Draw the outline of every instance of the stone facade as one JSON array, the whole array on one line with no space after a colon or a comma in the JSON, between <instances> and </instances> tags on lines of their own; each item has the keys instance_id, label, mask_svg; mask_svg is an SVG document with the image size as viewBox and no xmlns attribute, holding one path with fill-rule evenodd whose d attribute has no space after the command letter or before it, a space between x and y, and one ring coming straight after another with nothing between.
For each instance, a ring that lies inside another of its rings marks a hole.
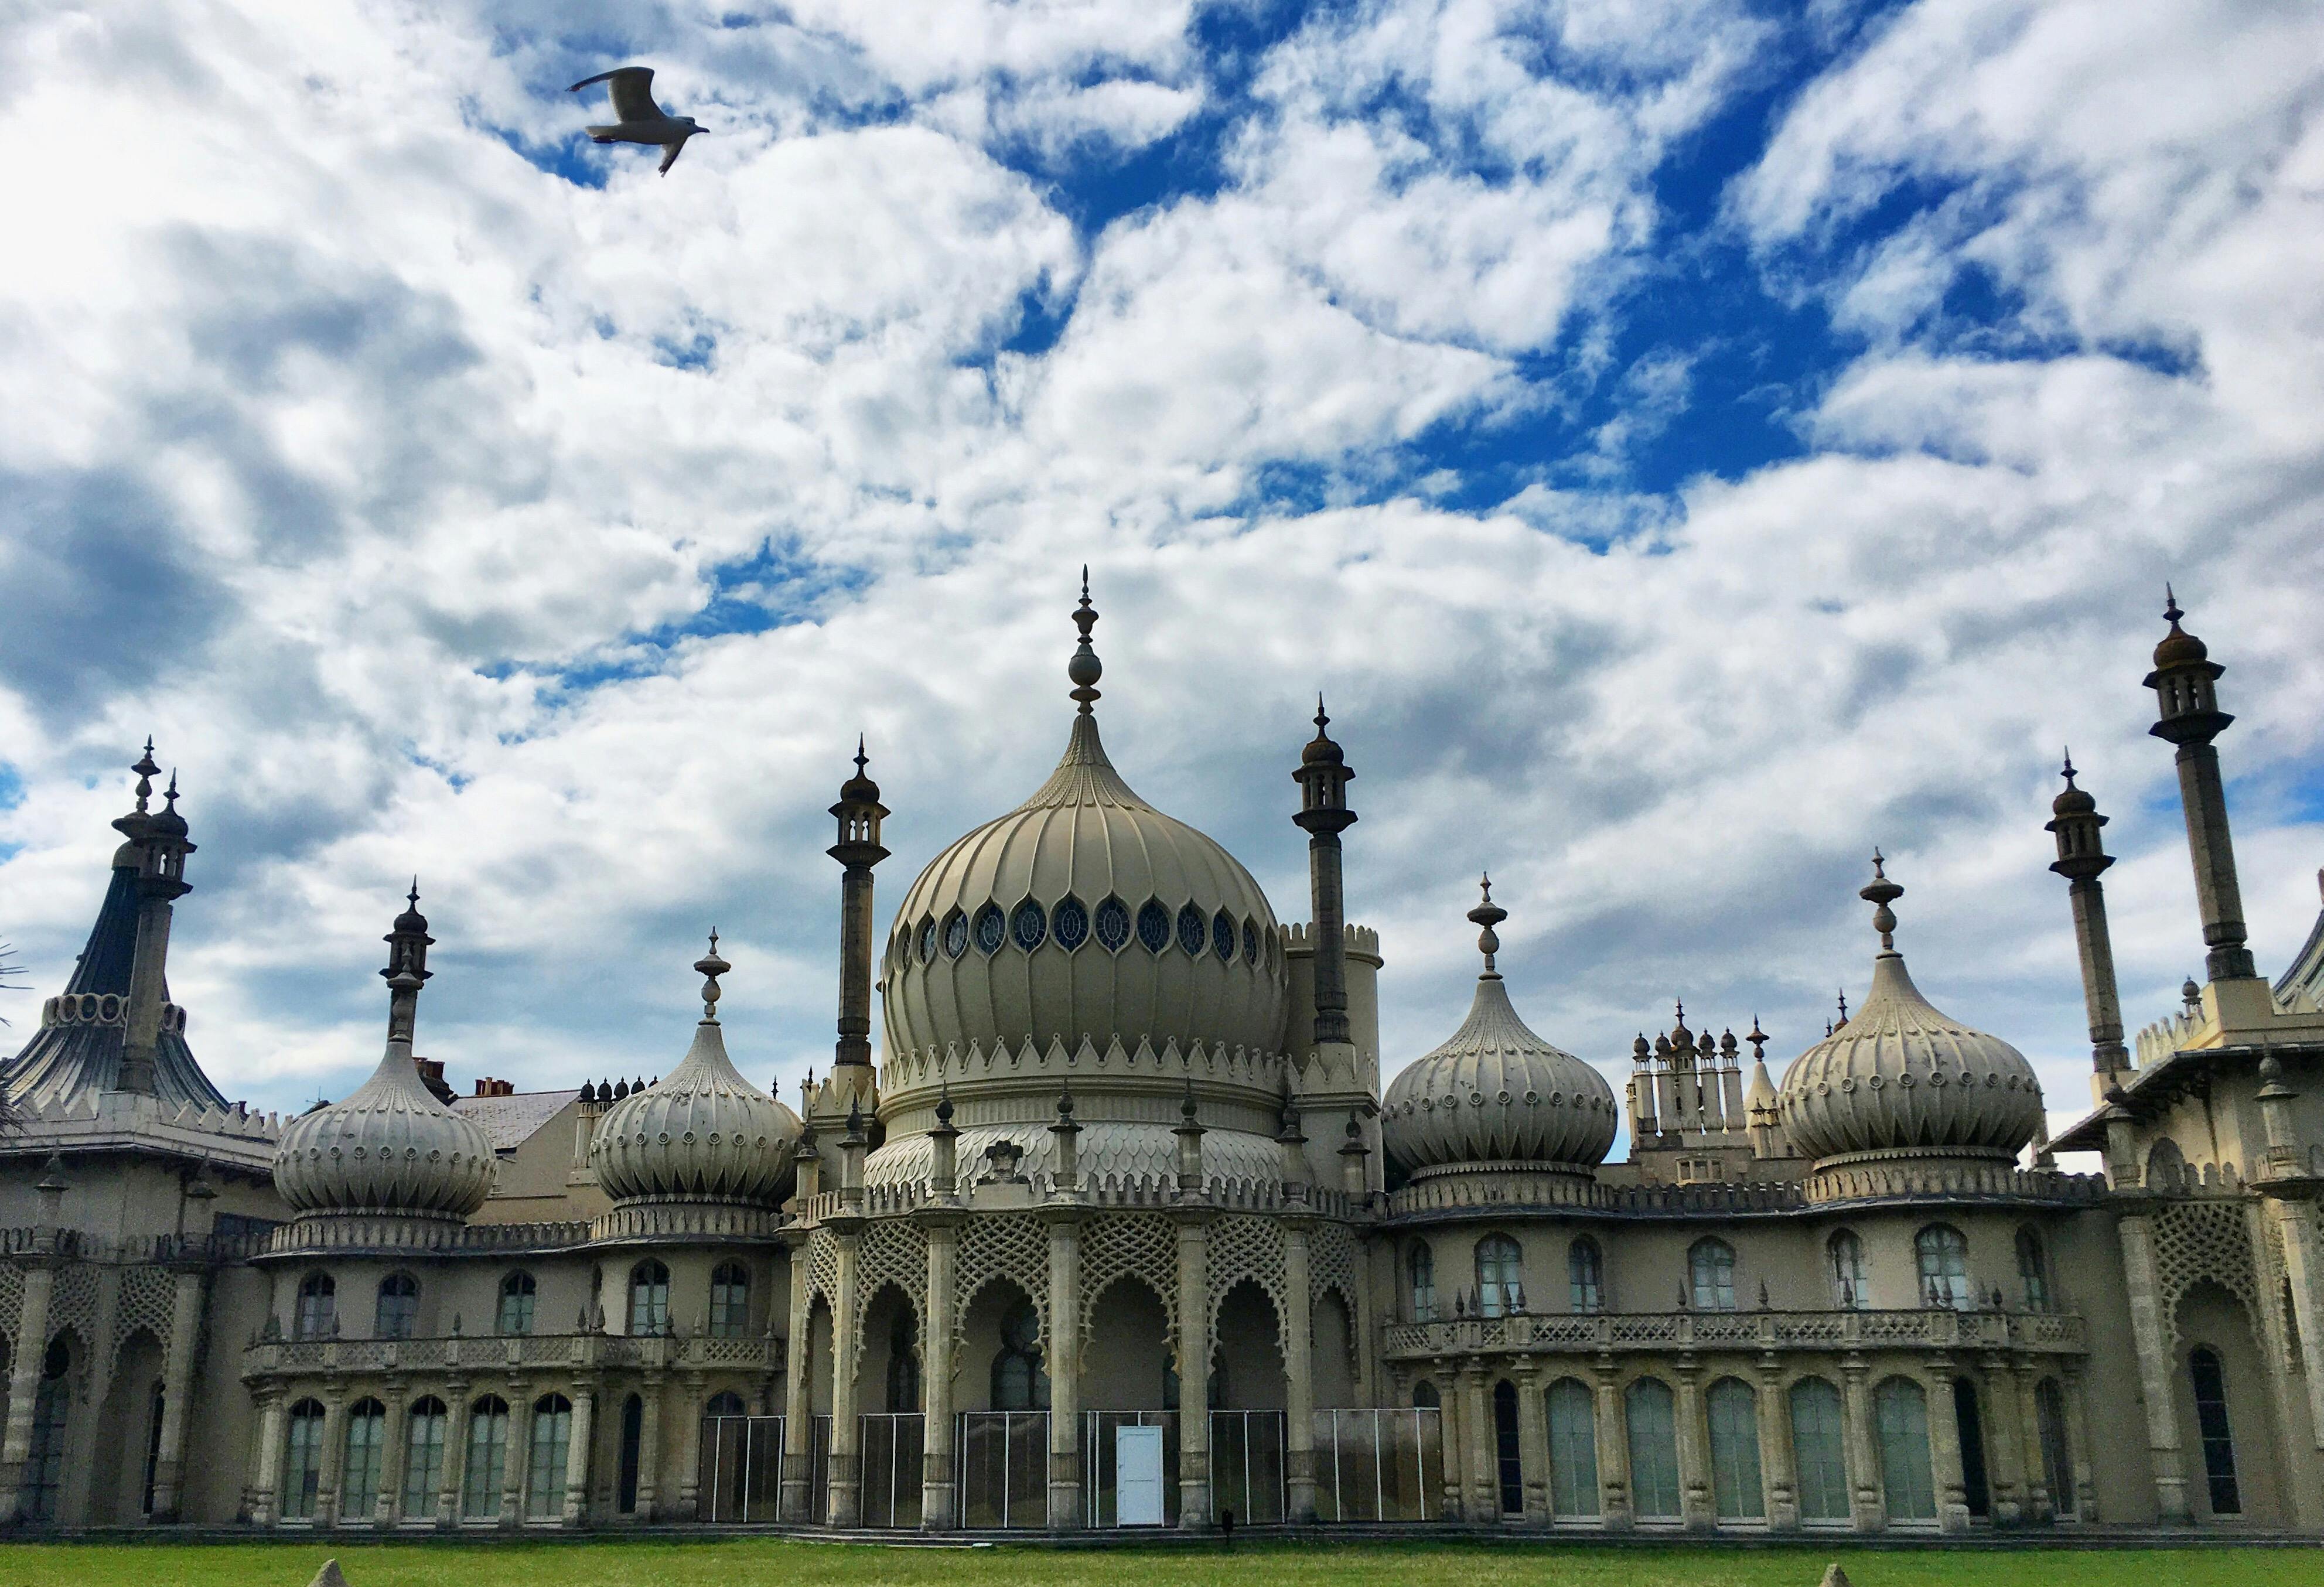
<instances>
[{"instance_id":1,"label":"stone facade","mask_svg":"<svg viewBox=\"0 0 2324 1587\"><path fill-rule=\"evenodd\" d=\"M27 1528L195 1523L268 1528L532 1530L693 1522L935 1531L1402 1520L1702 1535L2187 1526L2324 1533L2324 925L2276 987L2251 973L2217 766L2217 668L2173 616L2153 682L2180 758L2210 971L2180 1011L2125 1043L2105 927L2097 806L2070 779L2053 823L2082 956L2098 1110L2055 1145L2100 1154L2103 1176L2060 1172L2021 1056L1928 1004L1893 945L1899 886L1876 869L1872 991L1776 1082L1759 1030L1713 1037L1678 1016L1618 1089L1526 1027L1494 964L1500 908L1485 898L1477 1008L1445 1046L1416 1060L1379 1052L1380 942L1345 917L1339 867L1351 771L1323 718L1296 771L1314 881L1306 920L1283 925L1239 863L1129 790L1097 742L1093 608L1082 604L1069 750L1043 790L931 861L878 949L872 897L884 808L861 760L834 807L844 902L835 1063L788 1109L725 1061L712 946L702 1020L663 1078L457 1097L413 1047L429 928L416 901L391 931L389 1039L378 1075L346 1103L289 1122L218 1103L161 974L190 841L143 781L88 954L7 1077L25 1127L0 1140L0 1513ZM490 1141L489 1187L465 1167Z\"/></svg>"}]
</instances>

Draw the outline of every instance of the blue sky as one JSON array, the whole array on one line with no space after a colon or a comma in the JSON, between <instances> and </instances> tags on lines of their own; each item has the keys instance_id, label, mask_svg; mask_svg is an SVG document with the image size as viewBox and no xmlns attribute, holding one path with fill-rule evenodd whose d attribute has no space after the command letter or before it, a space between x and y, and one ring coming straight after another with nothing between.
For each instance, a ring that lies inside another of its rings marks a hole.
<instances>
[{"instance_id":1,"label":"blue sky","mask_svg":"<svg viewBox=\"0 0 2324 1587\"><path fill-rule=\"evenodd\" d=\"M1538 1030L1620 1075L1632 1032L1689 1013L1803 1048L1870 951L1856 890L1875 842L1893 856L1915 977L1942 1007L2024 1047L2063 1116L2087 1094L2069 923L2041 826L2065 742L2115 822L2114 907L2129 1005L2158 1017L2200 953L2169 767L2139 684L2170 578L2227 664L2236 828L2263 964L2305 937L2324 851L2313 619L2323 455L2324 22L2295 5L1572 3L898 5L788 6L583 5L48 8L0 23L0 55L20 68L0 200L52 244L0 269L0 923L39 988L60 981L97 904L128 762L149 731L182 773L200 850L171 964L199 1054L227 1091L281 1107L345 1091L377 1051L376 940L416 869L440 939L421 1040L454 1069L539 1086L662 1069L682 1050L698 935L722 928L737 1057L786 1086L827 1056L837 896L823 815L861 731L894 810L883 900L947 841L1030 789L1063 744L1074 580L1093 566L1109 743L1134 787L1232 846L1288 916L1305 884L1285 779L1321 687L1360 770L1351 907L1385 937L1383 1063L1391 1071L1452 1031L1467 1002L1473 874L1494 871L1513 996ZM670 171L579 134L604 103L564 85L629 60L655 65L663 105L712 126Z\"/></svg>"}]
</instances>

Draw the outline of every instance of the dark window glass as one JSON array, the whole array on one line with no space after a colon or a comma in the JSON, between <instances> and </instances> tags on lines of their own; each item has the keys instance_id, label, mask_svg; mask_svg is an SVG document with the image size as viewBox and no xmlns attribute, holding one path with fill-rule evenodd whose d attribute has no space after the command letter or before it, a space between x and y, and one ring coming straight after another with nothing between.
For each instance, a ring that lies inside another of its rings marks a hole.
<instances>
[{"instance_id":1,"label":"dark window glass","mask_svg":"<svg viewBox=\"0 0 2324 1587\"><path fill-rule=\"evenodd\" d=\"M516 1272L506 1276L501 1286L496 1330L503 1334L529 1334L532 1328L536 1294L535 1279L529 1273Z\"/></svg>"},{"instance_id":2,"label":"dark window glass","mask_svg":"<svg viewBox=\"0 0 2324 1587\"><path fill-rule=\"evenodd\" d=\"M965 952L969 940L968 922L964 915L955 911L946 918L944 929L944 949L948 957L957 959Z\"/></svg>"},{"instance_id":3,"label":"dark window glass","mask_svg":"<svg viewBox=\"0 0 2324 1587\"><path fill-rule=\"evenodd\" d=\"M918 932L918 955L923 963L934 960L936 943L936 925L932 918L923 922Z\"/></svg>"},{"instance_id":4,"label":"dark window glass","mask_svg":"<svg viewBox=\"0 0 2324 1587\"><path fill-rule=\"evenodd\" d=\"M1138 936L1141 945L1150 952L1158 954L1167 946L1170 935L1169 913L1157 901L1149 900L1139 910L1137 922Z\"/></svg>"},{"instance_id":5,"label":"dark window glass","mask_svg":"<svg viewBox=\"0 0 2324 1587\"><path fill-rule=\"evenodd\" d=\"M1028 952L1039 946L1047 937L1047 925L1043 909L1036 902L1028 899L1017 907L1011 921L1012 936L1019 947Z\"/></svg>"},{"instance_id":6,"label":"dark window glass","mask_svg":"<svg viewBox=\"0 0 2324 1587\"><path fill-rule=\"evenodd\" d=\"M1522 1513L1524 1498L1517 1391L1510 1380L1501 1379L1493 1390L1493 1409L1500 1512L1506 1515Z\"/></svg>"},{"instance_id":7,"label":"dark window glass","mask_svg":"<svg viewBox=\"0 0 2324 1587\"><path fill-rule=\"evenodd\" d=\"M657 1260L648 1260L633 1269L631 1283L630 1332L633 1336L660 1333L669 1317L669 1276L666 1266Z\"/></svg>"},{"instance_id":8,"label":"dark window glass","mask_svg":"<svg viewBox=\"0 0 2324 1587\"><path fill-rule=\"evenodd\" d=\"M2211 1510L2216 1515L2238 1515L2242 1511L2221 1360L2209 1347L2199 1347L2190 1355L2189 1363Z\"/></svg>"},{"instance_id":9,"label":"dark window glass","mask_svg":"<svg viewBox=\"0 0 2324 1587\"><path fill-rule=\"evenodd\" d=\"M418 1285L410 1275L390 1275L380 1283L376 1303L374 1336L383 1339L403 1339L410 1337L416 1325L418 1305Z\"/></svg>"},{"instance_id":10,"label":"dark window glass","mask_svg":"<svg viewBox=\"0 0 2324 1587\"><path fill-rule=\"evenodd\" d=\"M1068 952L1077 949L1087 938L1089 930L1088 916L1084 907L1077 900L1068 897L1056 906L1053 918L1053 931L1058 945Z\"/></svg>"},{"instance_id":11,"label":"dark window glass","mask_svg":"<svg viewBox=\"0 0 2324 1587\"><path fill-rule=\"evenodd\" d=\"M1259 956L1259 941L1258 929L1252 921L1246 919L1242 926L1242 953L1246 964L1257 965Z\"/></svg>"},{"instance_id":12,"label":"dark window glass","mask_svg":"<svg viewBox=\"0 0 2324 1587\"><path fill-rule=\"evenodd\" d=\"M303 1280L299 1290L293 1337L307 1340L326 1338L337 1333L335 1281L327 1274L312 1274Z\"/></svg>"},{"instance_id":13,"label":"dark window glass","mask_svg":"<svg viewBox=\"0 0 2324 1587\"><path fill-rule=\"evenodd\" d=\"M979 911L975 923L975 940L980 950L987 954L997 952L1005 939L1006 928L1002 915L997 907L989 903Z\"/></svg>"},{"instance_id":14,"label":"dark window glass","mask_svg":"<svg viewBox=\"0 0 2324 1587\"><path fill-rule=\"evenodd\" d=\"M749 1278L746 1268L739 1263L719 1264L712 1277L709 1330L713 1337L734 1338L743 1336L747 1328Z\"/></svg>"},{"instance_id":15,"label":"dark window glass","mask_svg":"<svg viewBox=\"0 0 2324 1587\"><path fill-rule=\"evenodd\" d=\"M637 1510L643 1415L641 1397L632 1393L624 1401L622 1414L617 1478L616 1503L619 1513L631 1514Z\"/></svg>"},{"instance_id":16,"label":"dark window glass","mask_svg":"<svg viewBox=\"0 0 2324 1587\"><path fill-rule=\"evenodd\" d=\"M1110 952L1116 952L1127 944L1131 933L1131 921L1127 907L1117 898L1109 898L1100 905L1095 919L1096 935L1101 946Z\"/></svg>"},{"instance_id":17,"label":"dark window glass","mask_svg":"<svg viewBox=\"0 0 2324 1587\"><path fill-rule=\"evenodd\" d=\"M991 1377L991 1406L996 1410L1028 1410L1047 1408L1050 1387L1041 1361L1038 1317L1029 1302L1020 1300L1003 1320L1001 1349L994 1358Z\"/></svg>"},{"instance_id":18,"label":"dark window glass","mask_svg":"<svg viewBox=\"0 0 2324 1587\"><path fill-rule=\"evenodd\" d=\"M1208 935L1205 922L1195 907L1191 902L1182 908L1176 919L1178 946L1190 955L1199 957L1204 950Z\"/></svg>"},{"instance_id":19,"label":"dark window glass","mask_svg":"<svg viewBox=\"0 0 2324 1587\"><path fill-rule=\"evenodd\" d=\"M1223 963L1231 962L1237 950L1238 934L1235 922L1223 909L1213 918L1212 932L1213 950Z\"/></svg>"}]
</instances>

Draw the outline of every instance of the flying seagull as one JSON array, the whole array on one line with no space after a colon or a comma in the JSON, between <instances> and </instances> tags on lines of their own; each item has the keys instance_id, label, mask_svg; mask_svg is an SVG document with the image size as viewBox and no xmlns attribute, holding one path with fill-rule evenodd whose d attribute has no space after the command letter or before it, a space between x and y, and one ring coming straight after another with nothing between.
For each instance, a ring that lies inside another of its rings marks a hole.
<instances>
[{"instance_id":1,"label":"flying seagull","mask_svg":"<svg viewBox=\"0 0 2324 1587\"><path fill-rule=\"evenodd\" d=\"M585 130L599 145L622 142L660 146L665 152L659 171L665 176L680 154L687 137L708 131L689 116L669 116L655 103L650 91L654 71L650 67L624 66L581 80L567 91L576 92L599 82L608 83L613 108L620 119L615 125L589 125Z\"/></svg>"}]
</instances>

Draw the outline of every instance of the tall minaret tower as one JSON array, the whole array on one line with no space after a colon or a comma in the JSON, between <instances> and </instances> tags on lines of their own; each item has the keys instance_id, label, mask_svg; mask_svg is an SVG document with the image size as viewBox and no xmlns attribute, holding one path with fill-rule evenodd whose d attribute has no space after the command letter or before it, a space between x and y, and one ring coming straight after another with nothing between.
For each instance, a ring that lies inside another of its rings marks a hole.
<instances>
[{"instance_id":1,"label":"tall minaret tower","mask_svg":"<svg viewBox=\"0 0 2324 1587\"><path fill-rule=\"evenodd\" d=\"M854 776L842 785L838 800L829 810L837 822L837 842L826 852L842 864L842 968L833 1084L849 1093L829 1092L831 1105L868 1095L872 1089L871 1007L872 946L873 868L890 853L880 843L881 820L890 812L880 801L881 789L866 773L868 759L860 735Z\"/></svg>"},{"instance_id":2,"label":"tall minaret tower","mask_svg":"<svg viewBox=\"0 0 2324 1587\"><path fill-rule=\"evenodd\" d=\"M407 909L397 917L384 939L390 949L389 964L380 971L392 993L386 1041L390 1048L400 1050L406 1061L413 1061L418 998L425 982L433 975L427 966L427 950L433 942L426 918L417 909L418 891L416 876L408 893ZM438 1093L438 1100L448 1103L449 1099Z\"/></svg>"},{"instance_id":3,"label":"tall minaret tower","mask_svg":"<svg viewBox=\"0 0 2324 1587\"><path fill-rule=\"evenodd\" d=\"M2149 732L2178 746L2177 769L2208 955L2207 978L2213 983L2253 979L2255 972L2246 937L2219 764L2213 741L2235 718L2218 709L2214 683L2226 669L2209 660L2204 642L2181 630L2182 613L2167 586L2164 615L2171 628L2153 653L2154 669L2143 681L2158 695L2159 719Z\"/></svg>"},{"instance_id":4,"label":"tall minaret tower","mask_svg":"<svg viewBox=\"0 0 2324 1587\"><path fill-rule=\"evenodd\" d=\"M2053 801L2053 817L2044 828L2055 835L2058 858L2050 869L2068 879L2092 1052L2094 1100L2102 1107L2110 1091L2126 1081L2132 1064L2126 1047L2101 876L2115 862L2104 850L2101 831L2109 819L2098 812L2092 796L2077 786L2069 751L2061 772L2067 786Z\"/></svg>"},{"instance_id":5,"label":"tall minaret tower","mask_svg":"<svg viewBox=\"0 0 2324 1587\"><path fill-rule=\"evenodd\" d=\"M140 853L136 881L139 906L124 1038L117 1082L119 1091L154 1094L160 1036L164 1011L167 953L175 900L191 890L183 880L184 861L198 847L189 840L189 825L176 810L176 778L172 773L161 813L149 813L152 777L159 773L150 737L140 761L131 769L139 774L134 810L112 823Z\"/></svg>"},{"instance_id":6,"label":"tall minaret tower","mask_svg":"<svg viewBox=\"0 0 2324 1587\"><path fill-rule=\"evenodd\" d=\"M1319 1047L1351 1046L1346 983L1342 834L1358 817L1346 807L1345 784L1355 775L1346 765L1343 752L1328 735L1328 718L1319 694L1315 738L1305 746L1295 780L1302 787L1302 808L1293 820L1309 834L1314 950L1314 1039Z\"/></svg>"}]
</instances>

